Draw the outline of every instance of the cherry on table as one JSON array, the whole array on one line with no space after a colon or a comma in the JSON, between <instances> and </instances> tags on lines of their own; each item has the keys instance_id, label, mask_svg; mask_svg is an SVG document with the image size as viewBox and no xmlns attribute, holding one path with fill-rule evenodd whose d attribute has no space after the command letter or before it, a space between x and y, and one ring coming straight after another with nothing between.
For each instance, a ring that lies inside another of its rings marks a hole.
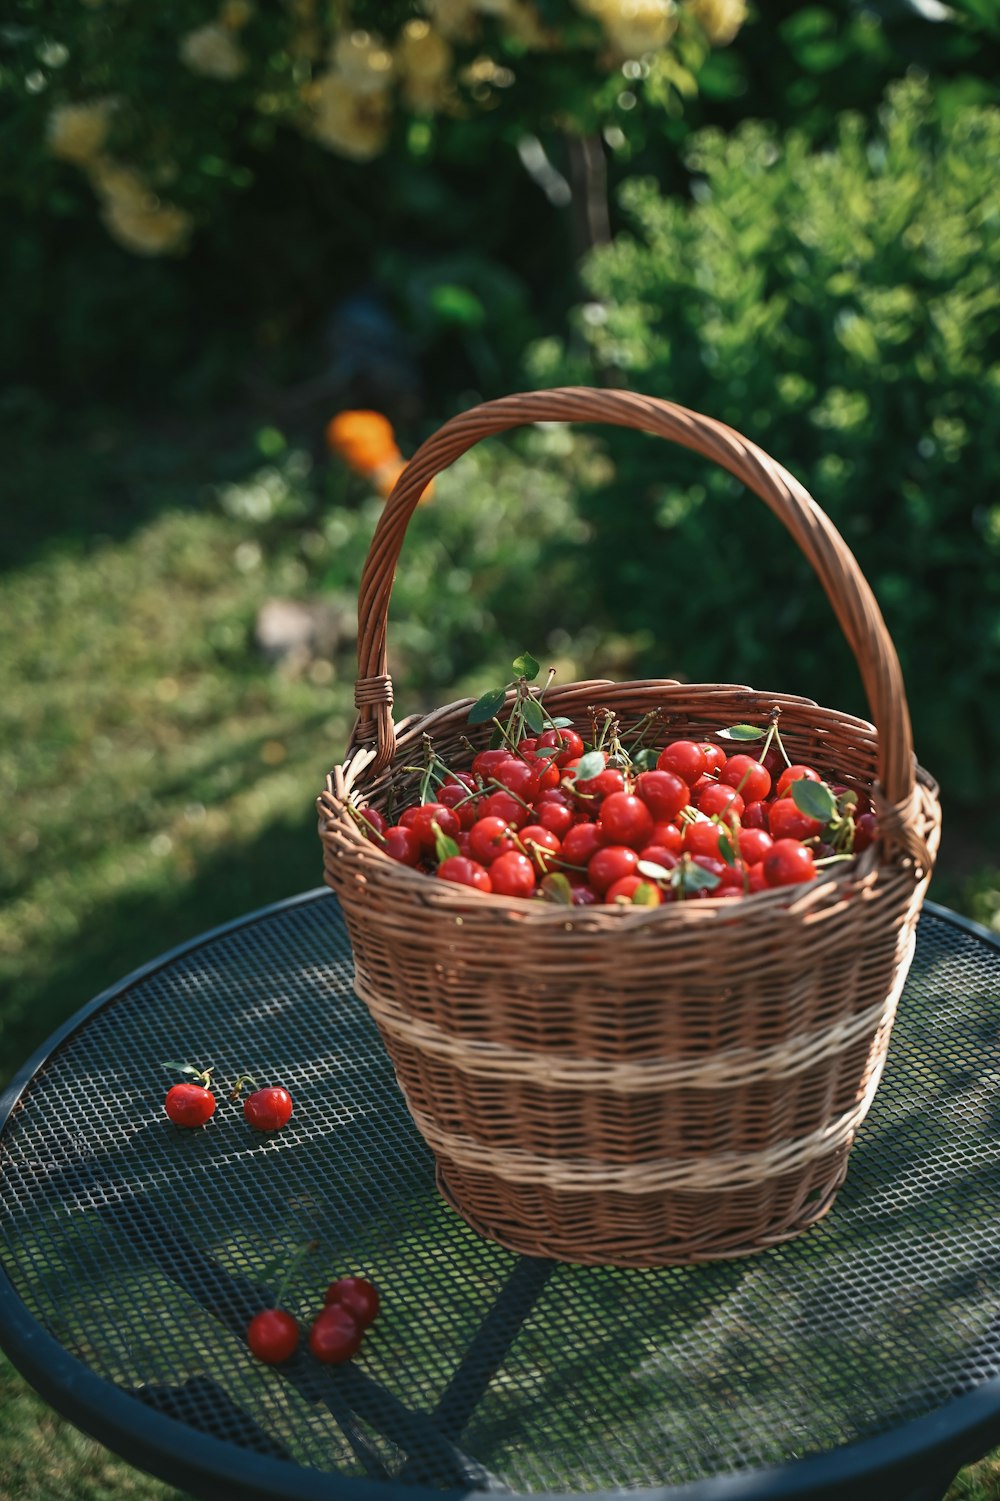
<instances>
[{"instance_id":1,"label":"cherry on table","mask_svg":"<svg viewBox=\"0 0 1000 1501\"><path fill-rule=\"evenodd\" d=\"M280 1086L268 1086L256 1090L248 1096L243 1105L244 1115L249 1124L258 1130L269 1132L278 1130L288 1122L293 1112L293 1102L288 1090Z\"/></svg>"},{"instance_id":2,"label":"cherry on table","mask_svg":"<svg viewBox=\"0 0 1000 1501\"><path fill-rule=\"evenodd\" d=\"M363 1331L356 1319L342 1303L335 1302L326 1306L317 1316L310 1329L308 1343L310 1351L316 1359L327 1364L338 1364L350 1359L362 1345Z\"/></svg>"},{"instance_id":3,"label":"cherry on table","mask_svg":"<svg viewBox=\"0 0 1000 1501\"><path fill-rule=\"evenodd\" d=\"M259 1311L251 1320L247 1329L247 1344L257 1359L269 1364L279 1364L290 1358L298 1346L300 1335L299 1325L292 1315L281 1309L273 1308Z\"/></svg>"},{"instance_id":4,"label":"cherry on table","mask_svg":"<svg viewBox=\"0 0 1000 1501\"><path fill-rule=\"evenodd\" d=\"M185 1064L167 1062L162 1065L170 1071L186 1073L190 1076L189 1080L173 1085L167 1092L164 1105L167 1116L174 1124L187 1128L199 1127L205 1124L215 1112L216 1102L210 1086L212 1069L199 1070Z\"/></svg>"},{"instance_id":5,"label":"cherry on table","mask_svg":"<svg viewBox=\"0 0 1000 1501\"><path fill-rule=\"evenodd\" d=\"M339 1304L347 1310L361 1328L366 1328L375 1320L380 1310L380 1298L377 1287L366 1278L350 1275L337 1279L329 1285L324 1295L324 1305Z\"/></svg>"}]
</instances>

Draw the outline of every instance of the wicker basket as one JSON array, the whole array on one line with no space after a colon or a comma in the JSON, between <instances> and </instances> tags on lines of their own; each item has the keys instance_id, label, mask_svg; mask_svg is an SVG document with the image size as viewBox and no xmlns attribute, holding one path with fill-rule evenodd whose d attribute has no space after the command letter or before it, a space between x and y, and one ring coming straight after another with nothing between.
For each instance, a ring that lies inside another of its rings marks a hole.
<instances>
[{"instance_id":1,"label":"wicker basket","mask_svg":"<svg viewBox=\"0 0 1000 1501\"><path fill-rule=\"evenodd\" d=\"M390 496L371 545L360 588L358 720L344 763L334 769L318 802L326 881L340 897L353 946L358 989L381 1032L414 1122L435 1154L441 1193L474 1229L517 1252L581 1263L652 1267L744 1255L795 1236L827 1212L845 1175L850 1147L878 1084L941 828L936 785L914 762L907 704L896 654L868 585L832 523L792 477L733 429L669 403L630 393L579 388L515 395L481 405L449 421L419 449ZM626 725L656 706L674 737L706 738L735 721L765 724L776 705L787 751L837 780L868 789L880 815L880 843L807 885L759 893L735 902L698 901L659 906L570 908L473 892L395 863L361 835L345 804L417 799L413 766L429 733L446 761L460 761L465 740L486 745L489 731L468 725L469 699L394 724L386 654L387 613L394 573L409 518L427 481L488 434L541 420L600 421L646 430L703 454L738 476L783 521L819 576L857 660L876 726L800 698L727 685L583 681L546 693L546 707L588 733L592 706L609 707Z\"/></svg>"}]
</instances>

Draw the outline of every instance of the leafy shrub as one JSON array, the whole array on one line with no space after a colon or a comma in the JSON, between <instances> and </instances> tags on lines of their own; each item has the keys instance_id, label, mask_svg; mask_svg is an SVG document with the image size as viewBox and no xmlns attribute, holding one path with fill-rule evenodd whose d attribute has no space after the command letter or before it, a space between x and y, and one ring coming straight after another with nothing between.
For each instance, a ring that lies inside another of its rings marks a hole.
<instances>
[{"instance_id":1,"label":"leafy shrub","mask_svg":"<svg viewBox=\"0 0 1000 1501\"><path fill-rule=\"evenodd\" d=\"M893 89L873 134L854 116L841 121L832 149L814 154L804 136L749 123L728 139L713 131L695 138L687 161L696 179L693 205L663 198L650 180L628 183L622 196L636 231L593 255L585 271L591 300L578 310L576 346L537 345L530 366L537 385L592 379L594 364L608 378L702 411L741 430L799 477L844 534L877 595L903 663L920 756L956 799L979 799L1000 781L987 749L1000 738L1000 507L996 503L1000 458L990 439L1000 423L1000 208L994 174L1000 151L1000 110L974 107L941 121L927 89L911 82ZM625 433L606 439L617 470L616 482L582 501L601 538L578 596L618 630L651 629L655 637L642 668L802 692L825 703L864 712L856 671L810 569L792 543L732 477L693 456Z\"/></svg>"}]
</instances>

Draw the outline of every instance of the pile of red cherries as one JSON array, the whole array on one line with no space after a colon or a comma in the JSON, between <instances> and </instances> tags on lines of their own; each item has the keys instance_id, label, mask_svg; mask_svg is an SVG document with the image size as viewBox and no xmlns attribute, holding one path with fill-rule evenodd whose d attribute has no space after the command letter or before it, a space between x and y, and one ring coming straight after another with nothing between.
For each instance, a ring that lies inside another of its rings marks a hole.
<instances>
[{"instance_id":1,"label":"pile of red cherries","mask_svg":"<svg viewBox=\"0 0 1000 1501\"><path fill-rule=\"evenodd\" d=\"M476 753L468 770L451 770L431 752L418 799L391 822L373 806L352 810L365 835L393 860L441 879L507 898L554 901L569 905L653 905L693 899L729 900L814 880L826 867L859 854L877 838L877 822L865 790L825 780L815 767L790 761L776 733L739 725L719 733L734 746L686 738L632 756L614 731L589 751L577 730L563 723ZM744 744L755 737L765 742L757 757Z\"/></svg>"}]
</instances>

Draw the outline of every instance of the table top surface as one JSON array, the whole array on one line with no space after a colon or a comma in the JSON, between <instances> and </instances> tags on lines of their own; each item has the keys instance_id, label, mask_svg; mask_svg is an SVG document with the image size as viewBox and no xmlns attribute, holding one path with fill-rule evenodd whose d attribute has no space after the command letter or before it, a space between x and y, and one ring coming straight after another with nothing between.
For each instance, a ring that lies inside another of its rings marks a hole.
<instances>
[{"instance_id":1,"label":"table top surface","mask_svg":"<svg viewBox=\"0 0 1000 1501\"><path fill-rule=\"evenodd\" d=\"M1000 1422L1000 967L996 942L938 907L925 909L881 1087L853 1151L846 1183L827 1218L795 1241L742 1260L652 1271L585 1268L516 1257L473 1233L436 1193L432 1157L410 1121L379 1037L353 991L350 951L336 898L320 890L241 920L160 958L86 1007L23 1071L0 1105L0 1342L52 1404L121 1453L198 1495L310 1497L481 1490L560 1494L651 1488L690 1499L807 1495L821 1476L842 1475L964 1435L969 1444ZM245 1346L247 1319L272 1301L284 1265L305 1246L283 1303L308 1321L334 1276L364 1273L380 1286L383 1312L349 1366L320 1367L303 1348L285 1367L263 1367ZM224 1095L206 1128L182 1131L164 1117L165 1059L288 1086L296 1112L279 1134L255 1134Z\"/></svg>"}]
</instances>

